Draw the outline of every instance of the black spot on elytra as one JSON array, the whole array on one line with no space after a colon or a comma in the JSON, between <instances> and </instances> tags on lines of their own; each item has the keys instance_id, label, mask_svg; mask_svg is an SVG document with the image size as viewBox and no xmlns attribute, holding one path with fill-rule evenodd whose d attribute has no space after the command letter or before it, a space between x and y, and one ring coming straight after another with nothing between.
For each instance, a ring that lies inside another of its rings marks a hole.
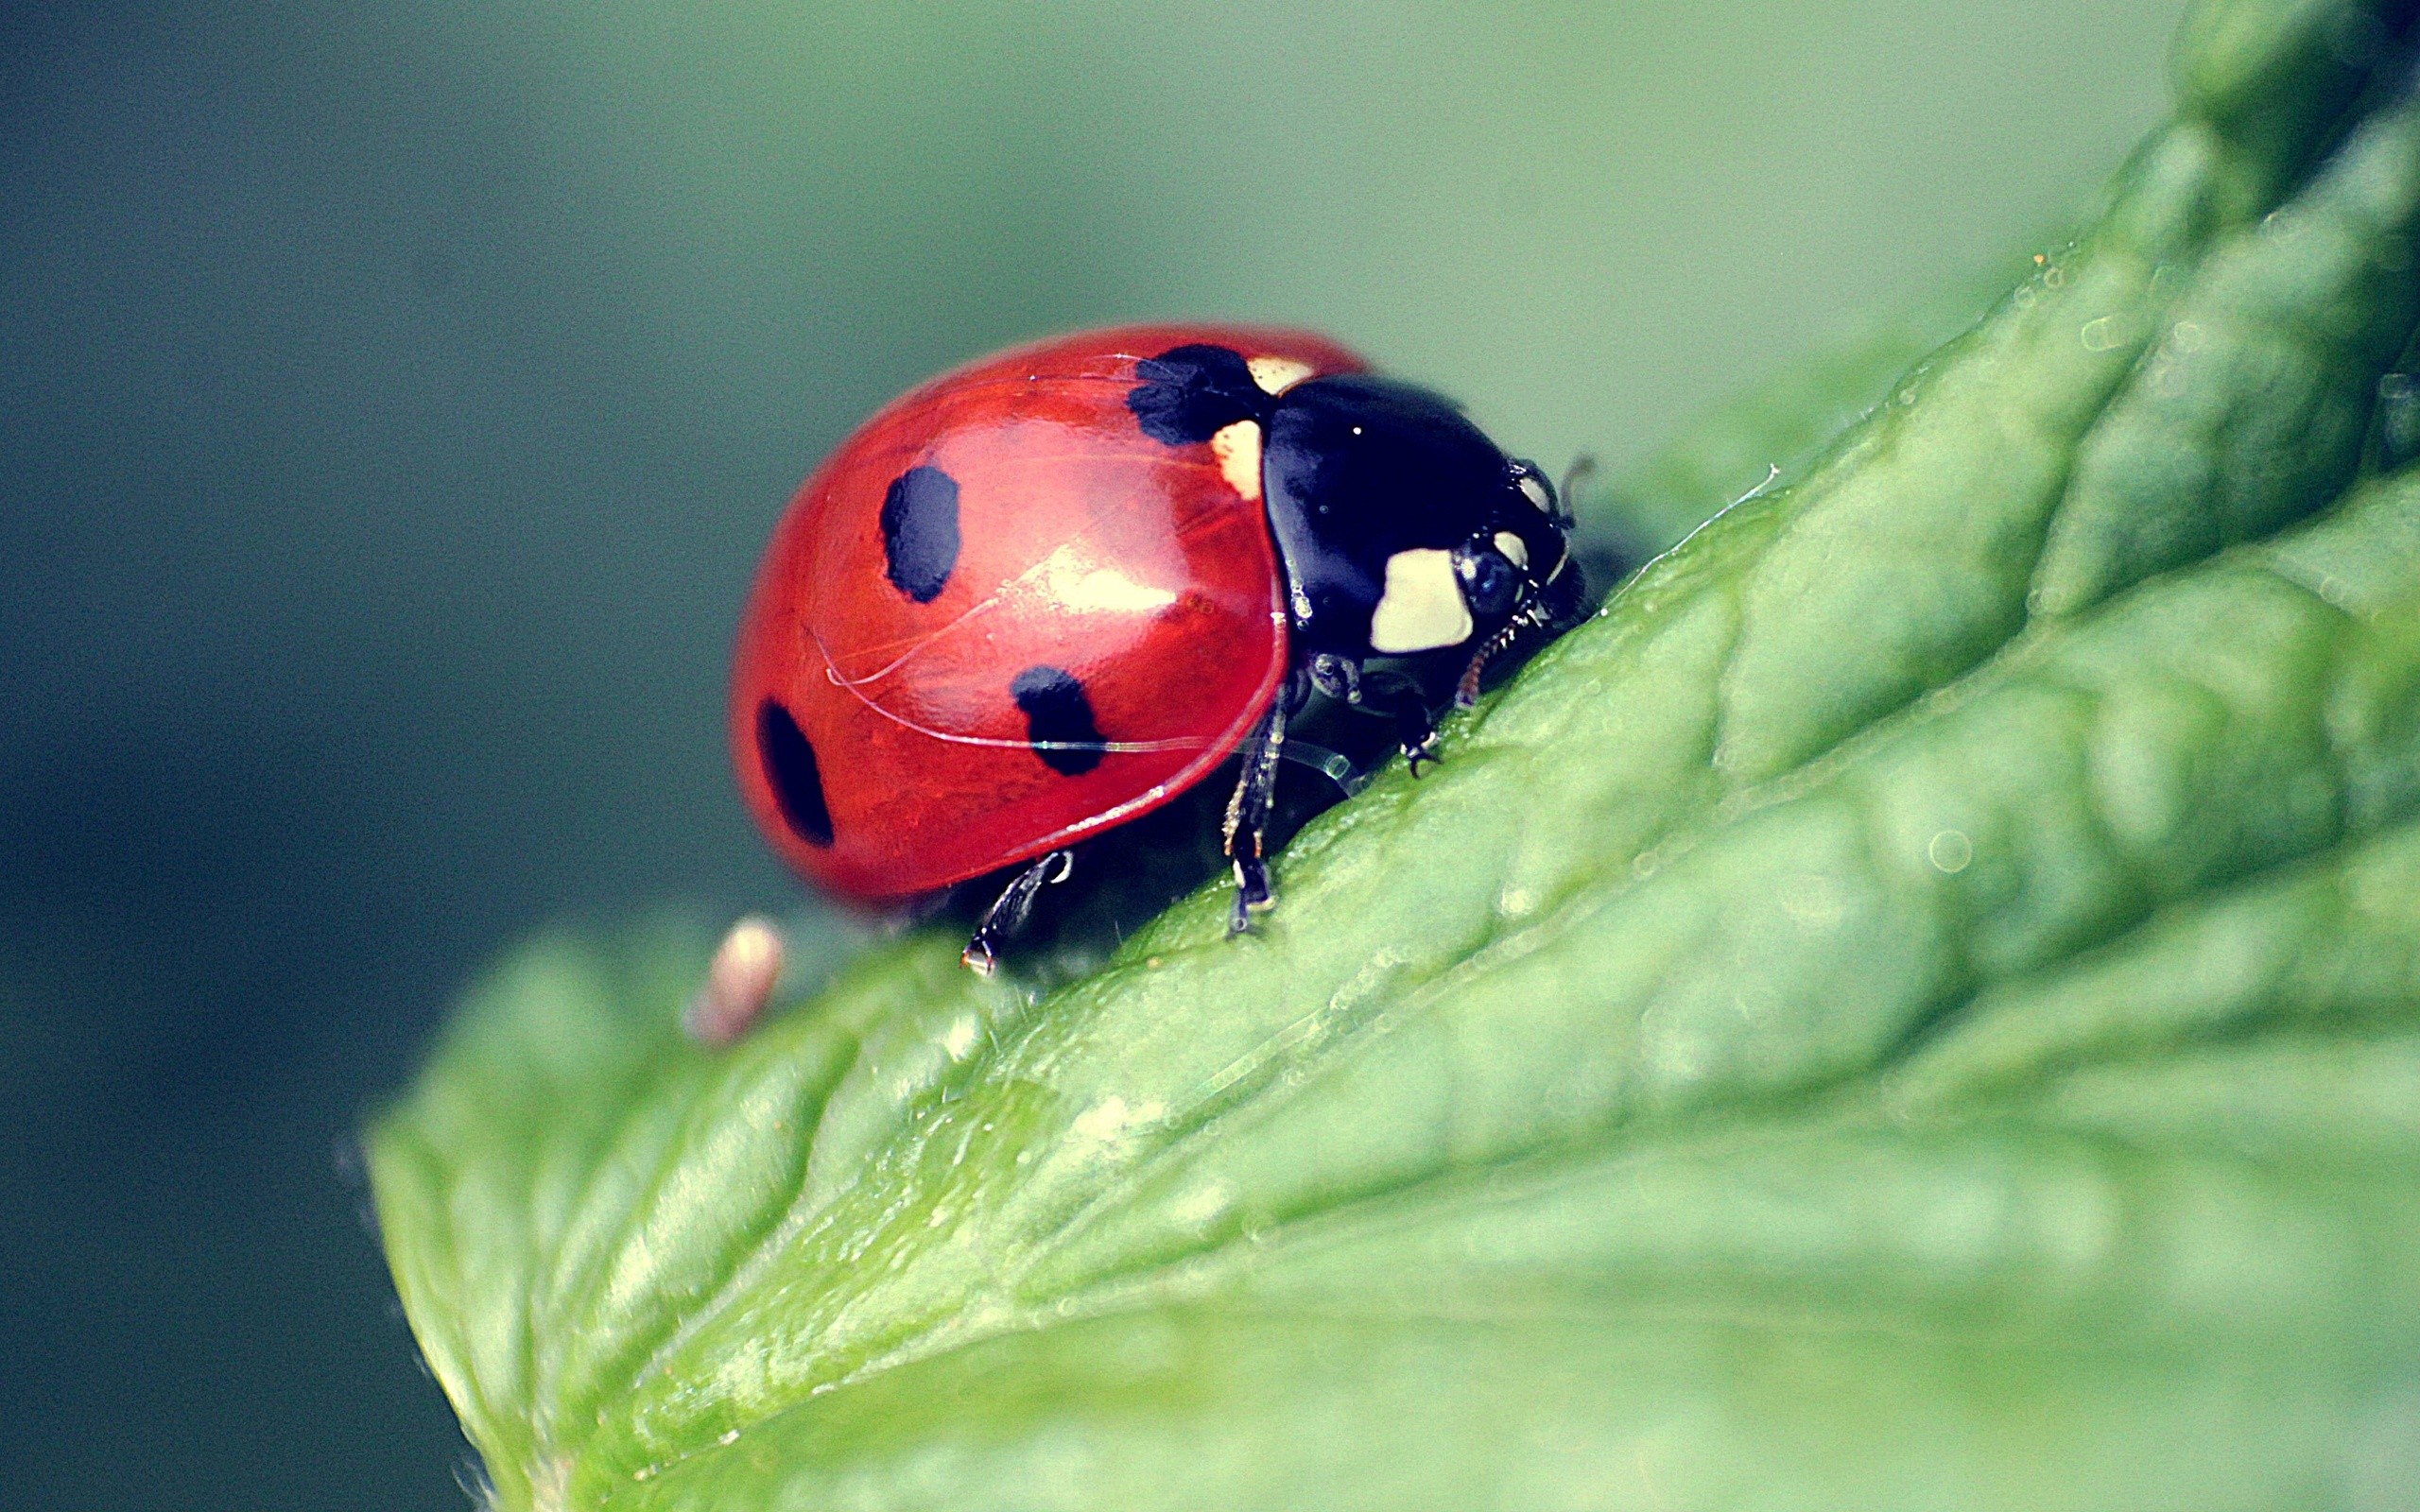
<instances>
[{"instance_id":1,"label":"black spot on elytra","mask_svg":"<svg viewBox=\"0 0 2420 1512\"><path fill-rule=\"evenodd\" d=\"M1262 417L1270 398L1255 383L1243 357L1232 349L1204 344L1180 346L1137 364L1136 372L1142 382L1128 394L1126 403L1146 435L1167 445L1198 444L1235 421Z\"/></svg>"},{"instance_id":2,"label":"black spot on elytra","mask_svg":"<svg viewBox=\"0 0 2420 1512\"><path fill-rule=\"evenodd\" d=\"M1081 682L1066 671L1040 664L1019 673L1011 684L1011 696L1028 720L1029 740L1037 756L1054 770L1070 777L1089 772L1100 764L1104 742Z\"/></svg>"},{"instance_id":3,"label":"black spot on elytra","mask_svg":"<svg viewBox=\"0 0 2420 1512\"><path fill-rule=\"evenodd\" d=\"M888 578L900 592L918 603L929 603L941 593L955 567L960 549L959 484L939 468L919 465L903 473L890 484L880 513Z\"/></svg>"},{"instance_id":4,"label":"black spot on elytra","mask_svg":"<svg viewBox=\"0 0 2420 1512\"><path fill-rule=\"evenodd\" d=\"M768 698L759 708L756 724L760 759L782 815L796 833L812 845L824 849L833 843L834 832L813 747L788 711L778 702Z\"/></svg>"}]
</instances>

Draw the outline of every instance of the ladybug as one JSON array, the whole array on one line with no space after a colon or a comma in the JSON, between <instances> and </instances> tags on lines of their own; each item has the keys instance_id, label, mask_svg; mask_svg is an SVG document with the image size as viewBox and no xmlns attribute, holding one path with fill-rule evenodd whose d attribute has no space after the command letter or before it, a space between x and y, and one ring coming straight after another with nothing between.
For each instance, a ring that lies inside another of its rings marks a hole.
<instances>
[{"instance_id":1,"label":"ladybug","mask_svg":"<svg viewBox=\"0 0 2420 1512\"><path fill-rule=\"evenodd\" d=\"M776 529L743 616L731 695L731 746L748 806L784 858L824 889L865 903L892 902L1019 866L965 950L967 965L987 974L1041 887L1067 876L1073 845L1164 804L1241 753L1224 833L1236 882L1234 932L1272 902L1263 844L1288 718L1311 693L1391 717L1414 771L1433 756L1438 704L1473 702L1490 659L1576 614L1583 593L1557 491L1533 464L1508 456L1444 398L1370 371L1352 352L1309 333L1234 326L1144 326L1081 334L1006 352L925 384L873 417L805 482Z\"/></svg>"}]
</instances>

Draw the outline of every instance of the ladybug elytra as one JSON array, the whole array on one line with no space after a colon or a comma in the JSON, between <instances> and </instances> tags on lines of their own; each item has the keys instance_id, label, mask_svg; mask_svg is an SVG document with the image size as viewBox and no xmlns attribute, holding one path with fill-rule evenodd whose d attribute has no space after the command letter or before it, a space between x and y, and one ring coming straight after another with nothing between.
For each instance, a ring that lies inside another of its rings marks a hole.
<instances>
[{"instance_id":1,"label":"ladybug elytra","mask_svg":"<svg viewBox=\"0 0 2420 1512\"><path fill-rule=\"evenodd\" d=\"M1350 351L1300 331L1173 326L1106 330L1018 348L926 383L873 416L806 481L775 531L739 631L732 700L732 748L749 807L784 858L827 890L862 902L890 902L1019 866L966 948L967 964L986 972L1043 886L1066 875L1073 845L1164 804L1241 753L1224 836L1236 879L1234 930L1271 903L1264 838L1288 718L1311 693L1389 716L1413 766L1432 758L1437 705L1473 700L1487 662L1576 613L1583 590L1556 491L1534 465L1506 455L1445 399L1370 372Z\"/></svg>"}]
</instances>

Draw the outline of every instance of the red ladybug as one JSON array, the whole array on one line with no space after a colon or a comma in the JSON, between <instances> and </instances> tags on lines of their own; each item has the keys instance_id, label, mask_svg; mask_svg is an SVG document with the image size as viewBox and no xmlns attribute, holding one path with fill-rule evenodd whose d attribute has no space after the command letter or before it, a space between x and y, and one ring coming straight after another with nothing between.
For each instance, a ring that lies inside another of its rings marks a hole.
<instances>
[{"instance_id":1,"label":"red ladybug","mask_svg":"<svg viewBox=\"0 0 2420 1512\"><path fill-rule=\"evenodd\" d=\"M1071 845L1166 803L1240 750L1244 757L1226 828L1237 881L1235 929L1270 902L1262 839L1288 716L1311 691L1392 715L1406 754L1430 760L1439 667L1467 703L1486 662L1527 630L1553 627L1581 602L1564 512L1538 469L1506 455L1438 395L1375 376L1349 351L1305 332L1173 325L1093 332L1007 352L925 384L872 418L806 481L774 533L739 632L731 710L733 752L748 804L783 857L827 890L866 902L894 902L1025 862L967 947L967 964L986 972L1042 885L1065 876ZM1362 677L1372 660L1416 669L1412 677Z\"/></svg>"}]
</instances>

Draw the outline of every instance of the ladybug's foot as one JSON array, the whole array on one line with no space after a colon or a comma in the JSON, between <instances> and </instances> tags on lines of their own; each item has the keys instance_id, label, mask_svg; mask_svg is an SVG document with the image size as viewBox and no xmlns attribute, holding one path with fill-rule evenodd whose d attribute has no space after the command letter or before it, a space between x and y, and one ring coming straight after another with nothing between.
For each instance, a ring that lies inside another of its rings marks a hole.
<instances>
[{"instance_id":1,"label":"ladybug's foot","mask_svg":"<svg viewBox=\"0 0 2420 1512\"><path fill-rule=\"evenodd\" d=\"M1234 864L1236 887L1228 934L1232 936L1249 932L1253 915L1272 908L1275 901L1264 860L1256 855L1246 858L1238 857Z\"/></svg>"},{"instance_id":2,"label":"ladybug's foot","mask_svg":"<svg viewBox=\"0 0 2420 1512\"><path fill-rule=\"evenodd\" d=\"M1415 780L1421 775L1424 764L1434 765L1440 763L1440 736L1434 721L1425 704L1407 704L1397 710L1397 731L1399 747Z\"/></svg>"},{"instance_id":3,"label":"ladybug's foot","mask_svg":"<svg viewBox=\"0 0 2420 1512\"><path fill-rule=\"evenodd\" d=\"M1029 864L1014 877L987 909L961 956L962 964L980 976L989 977L996 972L1000 947L1022 931L1029 917L1036 897L1043 886L1064 882L1073 870L1073 850L1063 850L1049 852Z\"/></svg>"}]
</instances>

